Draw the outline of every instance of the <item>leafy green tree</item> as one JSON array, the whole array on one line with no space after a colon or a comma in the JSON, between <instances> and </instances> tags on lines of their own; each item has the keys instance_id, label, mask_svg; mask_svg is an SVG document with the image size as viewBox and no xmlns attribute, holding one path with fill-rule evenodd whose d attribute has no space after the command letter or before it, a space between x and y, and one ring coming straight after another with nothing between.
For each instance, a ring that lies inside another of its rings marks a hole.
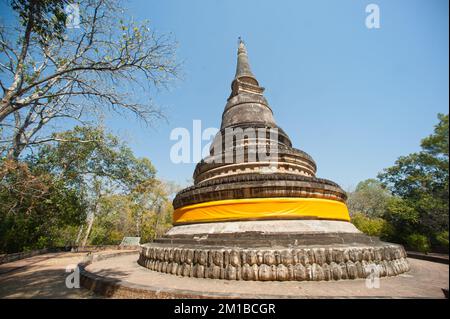
<instances>
[{"instance_id":1,"label":"leafy green tree","mask_svg":"<svg viewBox=\"0 0 450 319\"><path fill-rule=\"evenodd\" d=\"M417 233L412 233L406 237L406 243L408 247L416 251L418 251L424 253L428 253L431 249L430 245L430 241L428 237L424 235Z\"/></svg>"},{"instance_id":2,"label":"leafy green tree","mask_svg":"<svg viewBox=\"0 0 450 319\"><path fill-rule=\"evenodd\" d=\"M392 167L386 169L378 176L382 183L388 187L394 195L398 197L390 202L385 217L393 223L397 229L406 234L414 232L425 235L434 240L437 233L448 231L449 223L449 190L448 186L449 170L449 155L448 151L449 137L449 120L448 115L438 114L439 122L435 127L433 134L423 139L421 143L422 151L405 156L400 157Z\"/></svg>"},{"instance_id":3,"label":"leafy green tree","mask_svg":"<svg viewBox=\"0 0 450 319\"><path fill-rule=\"evenodd\" d=\"M362 213L355 213L352 217L352 223L361 231L366 234L370 236L374 236L379 237L383 239L389 240L393 235L394 231L395 231L391 224L382 218L377 217L373 218L369 217Z\"/></svg>"},{"instance_id":4,"label":"leafy green tree","mask_svg":"<svg viewBox=\"0 0 450 319\"><path fill-rule=\"evenodd\" d=\"M441 247L445 248L448 252L449 246L449 231L447 230L448 231L444 231L437 234L436 239Z\"/></svg>"},{"instance_id":5,"label":"leafy green tree","mask_svg":"<svg viewBox=\"0 0 450 319\"><path fill-rule=\"evenodd\" d=\"M136 158L130 148L113 135L108 133L101 127L76 127L72 130L54 135L55 143L43 145L39 152L31 160L36 170L41 170L45 172L50 172L59 179L64 179L73 189L77 189L88 204L88 215L86 229L80 229L80 237L82 232L84 235L81 244L86 245L96 217L99 213L102 198L111 194L129 193L140 184L155 178L156 170L147 158Z\"/></svg>"},{"instance_id":6,"label":"leafy green tree","mask_svg":"<svg viewBox=\"0 0 450 319\"><path fill-rule=\"evenodd\" d=\"M128 195L124 194L116 194L103 197L100 201L98 213L92 228L92 233L90 237L89 243L93 245L119 244L124 236L137 236L132 214L131 207L132 204Z\"/></svg>"},{"instance_id":7,"label":"leafy green tree","mask_svg":"<svg viewBox=\"0 0 450 319\"><path fill-rule=\"evenodd\" d=\"M152 240L161 235L171 226L173 208L170 200L170 196L178 187L172 183L156 180L149 182L143 183L136 188L130 195L133 204L132 209L136 227L136 233L144 240Z\"/></svg>"},{"instance_id":8,"label":"leafy green tree","mask_svg":"<svg viewBox=\"0 0 450 319\"><path fill-rule=\"evenodd\" d=\"M134 236L141 237L141 242L148 242L161 235L171 226L171 222L173 209L169 196L172 184L153 179L145 182L139 185L128 194L123 194L106 196L101 199L99 212L93 225L90 243L95 245L102 244L118 244L124 236Z\"/></svg>"},{"instance_id":9,"label":"leafy green tree","mask_svg":"<svg viewBox=\"0 0 450 319\"><path fill-rule=\"evenodd\" d=\"M421 145L425 152L433 156L441 159L448 164L449 152L449 115L438 114L439 123L435 127L434 132L435 133L427 137L422 140Z\"/></svg>"},{"instance_id":10,"label":"leafy green tree","mask_svg":"<svg viewBox=\"0 0 450 319\"><path fill-rule=\"evenodd\" d=\"M172 183L157 180L155 168L147 158L136 158L127 145L101 127L75 127L74 129L53 135L53 142L40 147L37 153L28 155L26 162L4 159L0 162L0 229L0 251L11 252L54 246L96 244L118 244L124 236L140 236L143 241L150 241L154 238L163 234L171 225L172 211L171 197L178 187Z\"/></svg>"},{"instance_id":11,"label":"leafy green tree","mask_svg":"<svg viewBox=\"0 0 450 319\"><path fill-rule=\"evenodd\" d=\"M359 212L364 214L369 217L381 217L385 213L387 205L391 197L390 193L382 183L375 179L368 179L359 183L354 191L349 193L347 203L351 215Z\"/></svg>"},{"instance_id":12,"label":"leafy green tree","mask_svg":"<svg viewBox=\"0 0 450 319\"><path fill-rule=\"evenodd\" d=\"M3 160L0 165L0 251L9 253L32 249L55 246L63 246L73 243L73 235L76 230L85 220L86 205L77 190L70 187L66 184L64 179L59 179L46 172L33 172L26 163L18 163L14 161Z\"/></svg>"},{"instance_id":13,"label":"leafy green tree","mask_svg":"<svg viewBox=\"0 0 450 319\"><path fill-rule=\"evenodd\" d=\"M72 0L12 0L10 3L13 10L17 12L19 16L20 23L24 29L24 40L22 43L23 46L28 45L32 34L36 34L38 36L41 43L55 37L62 39L61 35L65 29L65 24L67 16L64 9L66 5L73 2ZM27 48L22 47L22 51L26 51Z\"/></svg>"}]
</instances>

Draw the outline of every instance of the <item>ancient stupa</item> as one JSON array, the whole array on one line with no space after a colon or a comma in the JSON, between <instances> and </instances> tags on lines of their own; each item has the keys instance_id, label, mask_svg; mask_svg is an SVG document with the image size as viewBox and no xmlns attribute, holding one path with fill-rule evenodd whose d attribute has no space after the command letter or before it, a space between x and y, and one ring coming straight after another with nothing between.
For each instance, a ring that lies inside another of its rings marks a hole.
<instances>
[{"instance_id":1,"label":"ancient stupa","mask_svg":"<svg viewBox=\"0 0 450 319\"><path fill-rule=\"evenodd\" d=\"M174 200L173 227L163 237L142 246L138 263L152 270L182 276L231 280L283 281L290 280L332 280L365 278L370 275L391 276L410 270L403 246L382 242L377 238L366 236L352 225L345 202L346 194L336 183L316 177L316 162L306 153L293 147L288 135L275 123L272 110L263 94L264 89L250 70L246 46L240 41L238 51L236 74L231 84L231 92L222 116L221 128L211 146L210 155L197 164L194 174L194 185L179 192ZM265 157L254 153L263 148L266 156L272 150L277 156Z\"/></svg>"}]
</instances>

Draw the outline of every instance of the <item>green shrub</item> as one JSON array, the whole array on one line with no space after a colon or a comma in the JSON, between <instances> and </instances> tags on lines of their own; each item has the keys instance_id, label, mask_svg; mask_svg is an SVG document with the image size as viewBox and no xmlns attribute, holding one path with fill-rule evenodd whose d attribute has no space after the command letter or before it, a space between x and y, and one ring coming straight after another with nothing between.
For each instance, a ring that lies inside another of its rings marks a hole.
<instances>
[{"instance_id":1,"label":"green shrub","mask_svg":"<svg viewBox=\"0 0 450 319\"><path fill-rule=\"evenodd\" d=\"M449 247L449 233L448 231L445 231L441 232L436 235L436 239L441 246L446 248L448 251Z\"/></svg>"},{"instance_id":2,"label":"green shrub","mask_svg":"<svg viewBox=\"0 0 450 319\"><path fill-rule=\"evenodd\" d=\"M393 232L393 227L385 220L381 218L372 218L368 217L362 213L355 213L352 217L352 223L361 231L369 236L373 236L380 237L385 239L390 238Z\"/></svg>"},{"instance_id":3,"label":"green shrub","mask_svg":"<svg viewBox=\"0 0 450 319\"><path fill-rule=\"evenodd\" d=\"M406 242L408 247L417 251L424 253L428 253L430 250L430 243L428 237L424 235L418 233L414 233L408 236L407 235Z\"/></svg>"}]
</instances>

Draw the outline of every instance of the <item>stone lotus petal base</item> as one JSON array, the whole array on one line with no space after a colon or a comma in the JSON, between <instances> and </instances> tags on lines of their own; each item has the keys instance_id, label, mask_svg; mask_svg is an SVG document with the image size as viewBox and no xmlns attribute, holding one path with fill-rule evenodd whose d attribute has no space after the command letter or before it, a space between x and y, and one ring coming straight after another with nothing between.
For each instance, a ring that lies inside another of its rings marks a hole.
<instances>
[{"instance_id":1,"label":"stone lotus petal base","mask_svg":"<svg viewBox=\"0 0 450 319\"><path fill-rule=\"evenodd\" d=\"M188 277L235 280L272 281L316 281L367 278L374 269L380 277L397 275L409 271L410 267L406 257L406 253L402 246L393 244L381 242L373 245L337 245L317 247L271 248L256 247L258 248L217 247L196 245L176 245L154 243L142 245L138 263L142 266L155 271Z\"/></svg>"}]
</instances>

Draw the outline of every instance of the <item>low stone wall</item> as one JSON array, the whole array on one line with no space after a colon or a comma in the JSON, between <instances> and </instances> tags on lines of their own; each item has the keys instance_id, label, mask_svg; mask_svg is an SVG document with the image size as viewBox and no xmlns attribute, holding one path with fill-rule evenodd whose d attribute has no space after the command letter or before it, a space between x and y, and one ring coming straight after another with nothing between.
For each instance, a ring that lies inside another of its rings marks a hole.
<instances>
[{"instance_id":1,"label":"low stone wall","mask_svg":"<svg viewBox=\"0 0 450 319\"><path fill-rule=\"evenodd\" d=\"M139 249L141 246L131 246L109 245L101 245L97 246L88 246L58 247L46 248L35 250L8 254L0 255L0 264L12 262L23 259L28 258L35 256L44 254L64 251L81 252L92 252L106 250L120 250Z\"/></svg>"},{"instance_id":2,"label":"low stone wall","mask_svg":"<svg viewBox=\"0 0 450 319\"><path fill-rule=\"evenodd\" d=\"M8 263L11 262L35 256L53 252L63 251L65 249L63 248L44 248L42 249L23 252L14 253L2 255L0 257L0 264Z\"/></svg>"},{"instance_id":3,"label":"low stone wall","mask_svg":"<svg viewBox=\"0 0 450 319\"><path fill-rule=\"evenodd\" d=\"M424 260L446 264L449 264L449 255L447 254L432 253L426 254L414 251L407 251L407 257L412 258Z\"/></svg>"},{"instance_id":4,"label":"low stone wall","mask_svg":"<svg viewBox=\"0 0 450 319\"><path fill-rule=\"evenodd\" d=\"M123 250L138 249L141 247L138 245L126 245L128 246L122 245L100 245L96 246L80 246L72 247L71 250L73 252L91 252L109 250Z\"/></svg>"},{"instance_id":5,"label":"low stone wall","mask_svg":"<svg viewBox=\"0 0 450 319\"><path fill-rule=\"evenodd\" d=\"M224 249L208 247L191 248L187 247L176 248L153 244L142 245L138 263L142 266L155 271L181 276L203 278L234 280L272 281L310 281L333 280L365 278L375 271L380 277L393 276L408 271L410 267L406 257L406 253L401 245L385 244L378 246L366 246L322 248L268 249L242 249L236 248Z\"/></svg>"},{"instance_id":6,"label":"low stone wall","mask_svg":"<svg viewBox=\"0 0 450 319\"><path fill-rule=\"evenodd\" d=\"M97 275L86 270L87 266L94 262L106 259L132 254L136 254L136 251L121 252L99 255L95 254L82 263L78 264L80 271L80 282L81 286L99 295L112 298L129 298L172 299L181 299L201 298L205 299L216 298L236 298L233 296L229 296L225 294L208 294L208 292L204 292L200 293L192 291L157 287L130 283L129 282Z\"/></svg>"}]
</instances>

